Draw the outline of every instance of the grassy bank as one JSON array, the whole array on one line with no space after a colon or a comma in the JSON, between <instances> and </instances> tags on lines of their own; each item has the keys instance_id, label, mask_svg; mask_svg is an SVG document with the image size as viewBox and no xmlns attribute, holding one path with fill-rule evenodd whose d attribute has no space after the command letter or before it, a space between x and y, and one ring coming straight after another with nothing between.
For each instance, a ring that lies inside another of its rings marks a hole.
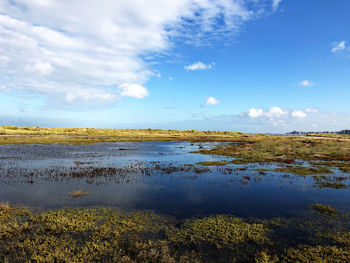
<instances>
[{"instance_id":1,"label":"grassy bank","mask_svg":"<svg viewBox=\"0 0 350 263\"><path fill-rule=\"evenodd\" d=\"M350 169L350 140L342 140L327 138L290 137L280 137L274 136L254 135L256 136L238 137L237 140L225 146L221 146L217 148L208 150L200 150L199 153L206 154L215 154L227 156L236 158L232 162L236 164L261 163L277 163L284 166L275 171L304 175L311 174L317 174L332 173L328 168L338 169L342 172L347 173ZM309 161L311 166L303 166L302 161Z\"/></svg>"},{"instance_id":2,"label":"grassy bank","mask_svg":"<svg viewBox=\"0 0 350 263\"><path fill-rule=\"evenodd\" d=\"M239 137L245 137L250 136L240 133L232 132L210 131L184 130L169 130L147 129L106 129L84 128L53 128L31 127L1 126L0 129L0 144L51 144L55 143L66 144L90 144L102 142L136 141L232 141Z\"/></svg>"},{"instance_id":3,"label":"grassy bank","mask_svg":"<svg viewBox=\"0 0 350 263\"><path fill-rule=\"evenodd\" d=\"M189 219L179 222L171 218L155 214L151 212L137 212L126 213L110 208L75 208L55 210L36 213L25 207L14 207L7 204L0 204L0 261L6 262L139 262L261 262L347 262L350 256L350 236L348 215L344 215L334 207L320 204L311 205L303 217L291 218L277 218L268 220L252 219L247 220L230 215L214 215L207 217Z\"/></svg>"}]
</instances>

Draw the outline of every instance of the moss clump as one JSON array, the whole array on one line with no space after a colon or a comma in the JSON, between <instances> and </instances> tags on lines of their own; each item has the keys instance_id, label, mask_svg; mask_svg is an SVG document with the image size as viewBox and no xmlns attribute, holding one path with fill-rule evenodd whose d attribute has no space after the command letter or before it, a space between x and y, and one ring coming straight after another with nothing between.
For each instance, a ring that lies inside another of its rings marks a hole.
<instances>
[{"instance_id":1,"label":"moss clump","mask_svg":"<svg viewBox=\"0 0 350 263\"><path fill-rule=\"evenodd\" d=\"M210 166L223 166L227 165L227 162L217 161L208 161L206 162L200 162L196 163L199 165Z\"/></svg>"},{"instance_id":2,"label":"moss clump","mask_svg":"<svg viewBox=\"0 0 350 263\"><path fill-rule=\"evenodd\" d=\"M234 248L239 244L249 244L247 243L263 244L269 242L269 240L266 235L268 231L264 225L260 224L251 224L244 221L243 219L227 215L218 215L204 218L196 219L192 221L188 220L184 223L180 229L171 229L168 234L169 236L169 240L175 243L179 243L187 245L194 245L198 246L206 244L218 248Z\"/></svg>"},{"instance_id":3,"label":"moss clump","mask_svg":"<svg viewBox=\"0 0 350 263\"><path fill-rule=\"evenodd\" d=\"M279 262L279 258L275 255L274 256L270 256L266 251L264 251L257 253L257 255L255 257L255 263L275 263Z\"/></svg>"},{"instance_id":4,"label":"moss clump","mask_svg":"<svg viewBox=\"0 0 350 263\"><path fill-rule=\"evenodd\" d=\"M350 254L350 250L348 249L338 247L334 246L314 246L316 247L308 246L300 246L296 248L291 248L287 250L286 255L282 257L282 262L317 262L332 263L349 262Z\"/></svg>"},{"instance_id":5,"label":"moss clump","mask_svg":"<svg viewBox=\"0 0 350 263\"><path fill-rule=\"evenodd\" d=\"M338 232L334 233L326 233L325 236L329 238L333 241L334 245L340 246L341 247L350 249L350 232Z\"/></svg>"},{"instance_id":6,"label":"moss clump","mask_svg":"<svg viewBox=\"0 0 350 263\"><path fill-rule=\"evenodd\" d=\"M165 219L150 213L143 213L139 212L131 213L121 213L114 209L100 208L82 209L63 209L55 211L44 212L36 216L24 210L2 205L0 208L0 259L8 258L10 262L24 262L28 261L39 262L99 262L103 261L114 262L122 262L122 259L129 258L131 260L126 262L145 262L137 259L137 255L142 252L142 235L156 236L160 228L164 229ZM135 255L133 254L135 250L140 251Z\"/></svg>"},{"instance_id":7,"label":"moss clump","mask_svg":"<svg viewBox=\"0 0 350 263\"><path fill-rule=\"evenodd\" d=\"M278 172L290 173L298 175L305 175L324 174L332 174L333 172L327 168L323 167L313 168L314 167L295 166L287 166L289 167L279 168L273 169L273 171Z\"/></svg>"},{"instance_id":8,"label":"moss clump","mask_svg":"<svg viewBox=\"0 0 350 263\"><path fill-rule=\"evenodd\" d=\"M328 216L316 216L308 210L306 217L279 218L267 220L253 219L246 220L228 215L216 215L195 219L188 219L179 224L173 219L147 212L123 213L115 209L107 208L88 208L62 209L35 214L26 208L14 207L7 204L0 204L0 262L78 262L167 263L232 262L254 262L258 263L291 262L348 262L350 255L350 223L346 217L333 216L336 212L331 206L315 204L310 207Z\"/></svg>"},{"instance_id":9,"label":"moss clump","mask_svg":"<svg viewBox=\"0 0 350 263\"><path fill-rule=\"evenodd\" d=\"M320 188L322 189L323 188L341 189L345 189L349 187L345 184L336 182L327 182L317 181L315 185Z\"/></svg>"},{"instance_id":10,"label":"moss clump","mask_svg":"<svg viewBox=\"0 0 350 263\"><path fill-rule=\"evenodd\" d=\"M310 208L319 212L319 214L326 216L336 217L339 213L337 209L336 208L329 205L326 205L317 203L312 205L311 204Z\"/></svg>"}]
</instances>

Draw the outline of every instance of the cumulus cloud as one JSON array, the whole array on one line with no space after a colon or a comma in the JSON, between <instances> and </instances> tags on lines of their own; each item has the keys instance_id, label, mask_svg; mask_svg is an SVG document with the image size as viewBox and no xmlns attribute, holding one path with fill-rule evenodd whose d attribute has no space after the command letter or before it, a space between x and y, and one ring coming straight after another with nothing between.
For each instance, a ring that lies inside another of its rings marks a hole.
<instances>
[{"instance_id":1,"label":"cumulus cloud","mask_svg":"<svg viewBox=\"0 0 350 263\"><path fill-rule=\"evenodd\" d=\"M308 87L313 86L316 84L306 79L302 81L299 83L301 86Z\"/></svg>"},{"instance_id":2,"label":"cumulus cloud","mask_svg":"<svg viewBox=\"0 0 350 263\"><path fill-rule=\"evenodd\" d=\"M132 97L137 99L141 99L144 98L149 95L148 92L148 90L144 87L138 84L129 84L125 83L121 85L118 87L122 90L121 95L123 96Z\"/></svg>"},{"instance_id":3,"label":"cumulus cloud","mask_svg":"<svg viewBox=\"0 0 350 263\"><path fill-rule=\"evenodd\" d=\"M217 99L211 96L210 95L207 99L206 97L206 105L209 105L214 106L220 104L220 101Z\"/></svg>"},{"instance_id":4,"label":"cumulus cloud","mask_svg":"<svg viewBox=\"0 0 350 263\"><path fill-rule=\"evenodd\" d=\"M272 107L265 111L261 109L257 109L253 108L248 111L247 116L249 116L251 118L263 117L274 118L279 118L282 116L286 115L288 112L284 110L279 107Z\"/></svg>"},{"instance_id":5,"label":"cumulus cloud","mask_svg":"<svg viewBox=\"0 0 350 263\"><path fill-rule=\"evenodd\" d=\"M334 53L336 53L346 49L346 41L341 41L339 42L334 42L333 44L333 48L330 50Z\"/></svg>"},{"instance_id":6,"label":"cumulus cloud","mask_svg":"<svg viewBox=\"0 0 350 263\"><path fill-rule=\"evenodd\" d=\"M207 70L212 68L214 64L214 63L209 64L205 64L199 61L199 62L194 63L190 65L183 67L188 71L192 71L203 70Z\"/></svg>"},{"instance_id":7,"label":"cumulus cloud","mask_svg":"<svg viewBox=\"0 0 350 263\"><path fill-rule=\"evenodd\" d=\"M249 111L240 115L243 116L247 116L250 118L256 118L263 117L273 119L282 119L277 122L276 121L273 123L285 123L287 118L296 118L301 119L306 117L308 112L309 113L318 113L318 110L313 108L308 108L304 110L294 110L292 111L278 107L272 107L267 110L252 108L248 110Z\"/></svg>"},{"instance_id":8,"label":"cumulus cloud","mask_svg":"<svg viewBox=\"0 0 350 263\"><path fill-rule=\"evenodd\" d=\"M292 117L295 118L301 118L299 119L304 118L308 115L304 112L305 111L300 110L296 110L292 112Z\"/></svg>"},{"instance_id":9,"label":"cumulus cloud","mask_svg":"<svg viewBox=\"0 0 350 263\"><path fill-rule=\"evenodd\" d=\"M243 130L239 127L243 127L245 131L254 132L278 132L303 131L307 132L314 131L335 131L345 129L349 129L350 125L350 115L347 113L321 112L315 108L307 108L302 110L298 109L282 109L279 107L273 107L275 110L268 109L266 110L253 108L245 112L238 115L232 115L220 116L220 120L224 120L233 123L239 123L236 129ZM283 112L283 114L272 114L270 113L279 113Z\"/></svg>"},{"instance_id":10,"label":"cumulus cloud","mask_svg":"<svg viewBox=\"0 0 350 263\"><path fill-rule=\"evenodd\" d=\"M111 0L89 1L88 5L85 0L66 1L54 0L2 0L0 4L0 86L5 86L14 90L21 90L46 96L56 101L70 102L104 100L112 102L118 100L123 96L144 97L147 92L145 86L150 77L159 74L150 67L149 59L169 51L179 40L191 44L197 44L204 39L216 39L237 33L239 29L246 21L257 18L272 6L276 8L280 1L222 0L213 1L201 0L178 0L174 1L154 0L115 1ZM134 86L144 95L136 95L123 87L124 82Z\"/></svg>"},{"instance_id":11,"label":"cumulus cloud","mask_svg":"<svg viewBox=\"0 0 350 263\"><path fill-rule=\"evenodd\" d=\"M258 109L253 108L249 109L249 110L247 114L249 117L254 118L258 117L263 116L264 112L262 109Z\"/></svg>"}]
</instances>

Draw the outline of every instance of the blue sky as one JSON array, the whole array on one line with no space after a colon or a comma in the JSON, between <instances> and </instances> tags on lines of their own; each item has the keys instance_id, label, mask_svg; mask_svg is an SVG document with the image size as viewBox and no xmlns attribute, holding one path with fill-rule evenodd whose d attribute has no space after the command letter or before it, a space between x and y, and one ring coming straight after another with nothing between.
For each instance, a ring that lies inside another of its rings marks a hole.
<instances>
[{"instance_id":1,"label":"blue sky","mask_svg":"<svg viewBox=\"0 0 350 263\"><path fill-rule=\"evenodd\" d=\"M56 0L1 0L0 5L0 124L95 127L227 130L250 132L285 132L295 130L337 130L350 128L350 111L349 107L350 91L350 2L346 0L217 0L180 0L168 1L156 0L114 1L108 0L94 1L88 6L81 0L67 2Z\"/></svg>"}]
</instances>

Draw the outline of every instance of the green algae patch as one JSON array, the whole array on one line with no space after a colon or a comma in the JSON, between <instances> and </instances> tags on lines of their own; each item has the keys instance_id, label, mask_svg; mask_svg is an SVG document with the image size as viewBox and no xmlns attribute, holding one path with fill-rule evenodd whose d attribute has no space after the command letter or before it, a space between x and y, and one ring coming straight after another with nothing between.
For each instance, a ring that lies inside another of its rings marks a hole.
<instances>
[{"instance_id":1,"label":"green algae patch","mask_svg":"<svg viewBox=\"0 0 350 263\"><path fill-rule=\"evenodd\" d=\"M227 165L227 162L217 161L208 161L206 162L200 162L196 163L199 165L210 166L223 166Z\"/></svg>"},{"instance_id":2,"label":"green algae patch","mask_svg":"<svg viewBox=\"0 0 350 263\"><path fill-rule=\"evenodd\" d=\"M314 167L296 166L287 166L289 167L279 168L274 169L271 171L286 173L290 173L298 175L306 175L325 174L332 174L333 172L327 168L323 167L319 167L315 168Z\"/></svg>"}]
</instances>

